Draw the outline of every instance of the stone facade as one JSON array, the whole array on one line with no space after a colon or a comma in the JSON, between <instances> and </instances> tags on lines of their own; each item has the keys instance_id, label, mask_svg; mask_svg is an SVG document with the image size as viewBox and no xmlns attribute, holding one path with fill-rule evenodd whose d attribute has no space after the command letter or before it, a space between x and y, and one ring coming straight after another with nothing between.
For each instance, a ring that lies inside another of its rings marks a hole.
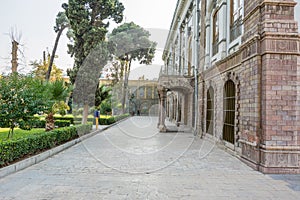
<instances>
[{"instance_id":1,"label":"stone facade","mask_svg":"<svg viewBox=\"0 0 300 200\"><path fill-rule=\"evenodd\" d=\"M197 125L193 128L202 136L211 138L235 151L240 158L252 167L265 173L300 173L300 54L300 39L298 31L298 24L294 17L294 8L296 4L293 0L255 0L251 1L235 0L202 0L199 5L200 11L200 28L199 34L193 34L200 39L193 39L194 44L199 46L199 51L192 53L196 61L190 64L197 67L197 75L190 77L192 89L186 93L176 90L177 95L191 96L190 100L181 106L191 110L192 115L187 115L187 122L197 118ZM173 51L177 32L172 30L169 36L164 57L168 71L175 71L179 72L178 68L189 69L184 62L177 66L175 62L170 63L170 57ZM184 1L179 0L174 17L185 18L186 14L185 10L191 9L192 13L196 14L196 1ZM176 88L174 80L172 87L162 81L165 75L160 78L160 85L166 89L167 96L171 94L172 88ZM173 21L172 27L185 27L185 20L180 21ZM195 98L199 109L193 113ZM197 88L193 85L196 76L198 81ZM169 81L177 78L169 74ZM192 30L197 30L196 25L192 25ZM194 95L195 87L197 90L198 95ZM185 74L177 74L180 76L186 78ZM185 45L178 51L184 51ZM190 59L181 56L181 60ZM172 109L180 110L178 106ZM165 106L169 106L168 101ZM180 23L175 26L174 23Z\"/></svg>"}]
</instances>

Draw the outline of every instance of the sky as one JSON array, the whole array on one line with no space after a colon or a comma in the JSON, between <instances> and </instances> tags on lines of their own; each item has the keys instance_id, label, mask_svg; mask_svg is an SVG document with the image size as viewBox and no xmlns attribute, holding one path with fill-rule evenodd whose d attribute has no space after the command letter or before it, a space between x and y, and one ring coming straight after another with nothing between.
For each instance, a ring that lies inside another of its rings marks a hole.
<instances>
[{"instance_id":1,"label":"sky","mask_svg":"<svg viewBox=\"0 0 300 200\"><path fill-rule=\"evenodd\" d=\"M24 55L19 55L19 69L25 72L29 70L29 63L36 60L38 61L42 59L42 51L51 52L54 44L56 34L53 29L55 22L55 18L58 12L62 10L61 5L68 0L5 0L1 2L0 11L1 15L0 28L0 73L6 72L10 70L11 62L11 40L9 34L12 28L17 35L21 34L20 44L20 48ZM170 26L175 9L177 0L119 0L125 5L125 16L124 21L128 22L132 21L141 26L149 30L152 34L151 39L158 42L157 50L157 54L152 64L160 65L164 64L161 59L162 51ZM68 40L65 34L61 37L57 52L58 57L55 60L56 65L64 70L73 66L73 59L67 53L67 46ZM300 22L300 5L296 5L295 18ZM115 23L109 29L111 30L117 26ZM300 0L295 1L300 4Z\"/></svg>"},{"instance_id":2,"label":"sky","mask_svg":"<svg viewBox=\"0 0 300 200\"><path fill-rule=\"evenodd\" d=\"M55 19L58 12L63 10L61 7L62 3L69 2L66 0L6 0L1 2L0 11L1 15L0 28L0 73L6 72L10 70L11 63L11 40L9 34L13 28L15 35L21 35L20 44L20 49L23 55L19 55L19 65L18 69L24 72L29 71L29 64L33 61L42 59L43 51L51 53L56 36L53 28L55 24ZM128 22L132 21L154 33L151 38L159 43L157 47L157 55L153 63L162 65L161 54L168 32L176 5L177 0L119 0L125 5L125 16L124 21ZM68 39L65 34L62 36L56 53L59 57L54 60L57 66L63 69L72 68L73 64L73 59L67 53L67 49ZM118 25L111 24L110 31Z\"/></svg>"}]
</instances>

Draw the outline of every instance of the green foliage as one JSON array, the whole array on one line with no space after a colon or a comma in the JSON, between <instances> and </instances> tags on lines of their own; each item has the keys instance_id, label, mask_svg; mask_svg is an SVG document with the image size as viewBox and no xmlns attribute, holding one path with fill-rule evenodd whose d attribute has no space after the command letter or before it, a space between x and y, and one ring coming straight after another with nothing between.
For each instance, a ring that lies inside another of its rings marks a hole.
<instances>
[{"instance_id":1,"label":"green foliage","mask_svg":"<svg viewBox=\"0 0 300 200\"><path fill-rule=\"evenodd\" d=\"M81 125L77 126L70 127L57 129L49 132L44 132L39 134L31 135L27 137L21 138L17 140L12 140L4 141L0 142L0 165L7 165L7 164L23 157L27 155L31 155L44 150L49 149L73 139L74 139L81 135L88 133L91 129L91 125Z\"/></svg>"},{"instance_id":2,"label":"green foliage","mask_svg":"<svg viewBox=\"0 0 300 200\"><path fill-rule=\"evenodd\" d=\"M69 22L66 16L65 12L59 12L57 15L56 20L56 24L54 28L54 29L57 34L54 46L52 52L52 54L50 58L48 63L49 63L45 77L46 81L52 80L50 78L53 70L54 68L54 59L56 55L56 51L58 46L59 40L65 28L69 27Z\"/></svg>"},{"instance_id":3,"label":"green foliage","mask_svg":"<svg viewBox=\"0 0 300 200\"><path fill-rule=\"evenodd\" d=\"M122 114L124 115L113 116L107 117L109 118L100 116L99 124L102 125L110 125L116 122L126 118L130 115L128 114Z\"/></svg>"},{"instance_id":4,"label":"green foliage","mask_svg":"<svg viewBox=\"0 0 300 200\"><path fill-rule=\"evenodd\" d=\"M76 116L74 119L74 124L81 124L82 118L82 116ZM89 123L92 123L92 125L94 121L94 117L91 115L89 115L87 119L88 124Z\"/></svg>"},{"instance_id":5,"label":"green foliage","mask_svg":"<svg viewBox=\"0 0 300 200\"><path fill-rule=\"evenodd\" d=\"M95 94L95 107L99 108L98 107L103 103L104 103L104 101L110 98L111 98L111 88L108 87L104 85L99 86L99 83Z\"/></svg>"},{"instance_id":6,"label":"green foliage","mask_svg":"<svg viewBox=\"0 0 300 200\"><path fill-rule=\"evenodd\" d=\"M12 74L8 76L0 78L0 127L9 127L11 130L11 135L13 135L13 131L16 126L20 127L21 129L30 130L37 119L34 115L48 109L49 102L45 91L47 91L45 84L31 77L24 76L17 74ZM10 134L7 136L10 137Z\"/></svg>"},{"instance_id":7,"label":"green foliage","mask_svg":"<svg viewBox=\"0 0 300 200\"><path fill-rule=\"evenodd\" d=\"M54 119L55 121L60 120L64 120L65 122L65 120L70 122L70 124L74 124L74 116L71 115L67 116L60 116L54 115Z\"/></svg>"},{"instance_id":8,"label":"green foliage","mask_svg":"<svg viewBox=\"0 0 300 200\"><path fill-rule=\"evenodd\" d=\"M55 103L52 108L53 112L54 113L58 113L63 116L66 115L66 110L69 110L69 106L63 101L59 101Z\"/></svg>"},{"instance_id":9,"label":"green foliage","mask_svg":"<svg viewBox=\"0 0 300 200\"><path fill-rule=\"evenodd\" d=\"M35 77L40 80L45 80L46 74L49 66L50 60L50 56L49 53L47 59L45 62L39 61L30 62L32 63L29 65L33 66L33 70L32 72L34 76ZM59 68L54 64L53 64L52 68L50 81L61 80L62 78L62 76L63 70Z\"/></svg>"},{"instance_id":10,"label":"green foliage","mask_svg":"<svg viewBox=\"0 0 300 200\"><path fill-rule=\"evenodd\" d=\"M116 72L110 76L117 79L120 77L124 78L124 83L122 89L120 90L121 94L122 113L125 113L125 104L126 92L128 85L128 79L130 74L131 66L132 61L138 61L142 64L151 64L153 59L155 55L156 46L156 42L150 41L149 36L150 38L150 34L148 31L132 22L128 23L125 23L114 29L109 36L109 43L112 45L114 54L119 60L120 65L117 67L120 69L114 70ZM117 73L121 73L121 75L115 74Z\"/></svg>"},{"instance_id":11,"label":"green foliage","mask_svg":"<svg viewBox=\"0 0 300 200\"><path fill-rule=\"evenodd\" d=\"M48 98L52 101L52 105L50 106L53 106L56 102L65 101L67 97L68 97L70 93L72 88L70 86L66 85L64 81L62 80L57 80L51 83L48 83Z\"/></svg>"},{"instance_id":12,"label":"green foliage","mask_svg":"<svg viewBox=\"0 0 300 200\"><path fill-rule=\"evenodd\" d=\"M55 120L54 125L60 128L63 127L67 127L71 125L70 121L68 120ZM41 121L37 121L34 125L35 128L45 128L46 124L46 120L39 120Z\"/></svg>"},{"instance_id":13,"label":"green foliage","mask_svg":"<svg viewBox=\"0 0 300 200\"><path fill-rule=\"evenodd\" d=\"M62 127L67 127L71 125L70 121L66 120L55 120L55 126Z\"/></svg>"},{"instance_id":14,"label":"green foliage","mask_svg":"<svg viewBox=\"0 0 300 200\"><path fill-rule=\"evenodd\" d=\"M71 87L66 85L63 80L57 80L53 82L47 82L48 92L47 90L48 96L50 109L46 111L47 116L46 119L46 124L45 129L48 131L53 130L55 127L53 115L54 113L58 112L62 113L64 111L69 108L65 102L64 102L69 95L70 95Z\"/></svg>"},{"instance_id":15,"label":"green foliage","mask_svg":"<svg viewBox=\"0 0 300 200\"><path fill-rule=\"evenodd\" d=\"M118 1L120 0L69 0L67 5L65 2L62 6L65 9L66 15L69 21L72 32L68 34L72 43L68 45L70 54L75 57L74 69L68 70L68 74L72 83L74 83L78 71L81 66L86 58L90 53L93 50L102 42L104 41L107 30L109 24L108 20L113 19L116 23L120 23L123 18L123 12L124 8L123 4Z\"/></svg>"},{"instance_id":16,"label":"green foliage","mask_svg":"<svg viewBox=\"0 0 300 200\"><path fill-rule=\"evenodd\" d=\"M125 23L114 29L109 36L109 40L113 45L115 47L114 52L117 57L121 60L124 60L130 62L133 60L138 60L142 64L151 64L155 54L156 44L155 42L149 40L150 34L148 31L132 22L128 23Z\"/></svg>"},{"instance_id":17,"label":"green foliage","mask_svg":"<svg viewBox=\"0 0 300 200\"><path fill-rule=\"evenodd\" d=\"M54 29L56 33L65 28L69 26L69 21L67 17L65 12L59 12L56 17L56 26L55 24Z\"/></svg>"},{"instance_id":18,"label":"green foliage","mask_svg":"<svg viewBox=\"0 0 300 200\"><path fill-rule=\"evenodd\" d=\"M0 128L0 144L2 141L11 140L17 140L22 138L27 137L30 135L35 135L40 134L44 132L44 127L42 128L34 128L30 130L24 130L17 128L15 128L14 133L14 137L10 139L7 138L7 135L9 131L9 128Z\"/></svg>"},{"instance_id":19,"label":"green foliage","mask_svg":"<svg viewBox=\"0 0 300 200\"><path fill-rule=\"evenodd\" d=\"M106 100L102 101L102 102L99 108L100 108L99 111L100 109L100 114L106 115L112 112L112 108L110 100Z\"/></svg>"},{"instance_id":20,"label":"green foliage","mask_svg":"<svg viewBox=\"0 0 300 200\"><path fill-rule=\"evenodd\" d=\"M98 84L101 71L100 67L105 65L107 62L109 53L107 49L107 43L103 42L97 46L86 58L86 59L83 64L80 68L77 75L75 87L72 95L73 99L73 103L82 107L85 105L94 106L95 102L95 93L97 89Z\"/></svg>"}]
</instances>

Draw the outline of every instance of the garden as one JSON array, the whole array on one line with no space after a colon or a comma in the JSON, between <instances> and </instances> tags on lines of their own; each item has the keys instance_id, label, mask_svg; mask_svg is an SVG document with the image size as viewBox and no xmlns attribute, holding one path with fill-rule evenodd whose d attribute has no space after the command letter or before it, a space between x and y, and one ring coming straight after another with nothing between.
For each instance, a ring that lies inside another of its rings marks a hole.
<instances>
[{"instance_id":1,"label":"garden","mask_svg":"<svg viewBox=\"0 0 300 200\"><path fill-rule=\"evenodd\" d=\"M78 115L66 114L70 108L66 102L70 96L73 88L67 84L62 80L58 80L50 82L42 81L28 75L22 75L15 73L9 75L0 77L0 168L20 160L39 153L70 141L88 133L92 130L92 126L95 122L93 115L88 115L86 123L82 123L82 115ZM128 116L127 114L118 116L100 115L100 125L109 125Z\"/></svg>"}]
</instances>

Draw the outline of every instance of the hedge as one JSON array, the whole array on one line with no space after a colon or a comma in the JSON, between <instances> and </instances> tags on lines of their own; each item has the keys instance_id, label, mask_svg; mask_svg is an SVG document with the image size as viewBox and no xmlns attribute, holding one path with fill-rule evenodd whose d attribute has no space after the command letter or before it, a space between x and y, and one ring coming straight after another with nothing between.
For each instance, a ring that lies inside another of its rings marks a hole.
<instances>
[{"instance_id":1,"label":"hedge","mask_svg":"<svg viewBox=\"0 0 300 200\"><path fill-rule=\"evenodd\" d=\"M102 125L110 125L129 116L129 114L122 114L124 115L113 116L107 117L109 118L105 117L101 117L101 116L100 114L99 124ZM93 123L95 126L95 118L93 117L88 117L87 122L89 123ZM75 124L81 124L82 118L80 118L76 117L74 120Z\"/></svg>"},{"instance_id":2,"label":"hedge","mask_svg":"<svg viewBox=\"0 0 300 200\"><path fill-rule=\"evenodd\" d=\"M122 114L124 115L112 116L108 118L102 118L100 117L99 125L100 124L101 125L109 125L121 120L129 116L129 114Z\"/></svg>"},{"instance_id":3,"label":"hedge","mask_svg":"<svg viewBox=\"0 0 300 200\"><path fill-rule=\"evenodd\" d=\"M67 127L71 125L70 120L55 120L55 122L54 123L56 127ZM44 120L40 120L36 122L35 123L34 128L45 128L46 121Z\"/></svg>"},{"instance_id":4,"label":"hedge","mask_svg":"<svg viewBox=\"0 0 300 200\"><path fill-rule=\"evenodd\" d=\"M54 120L56 121L57 120L66 120L70 121L70 124L74 124L74 116L54 116Z\"/></svg>"},{"instance_id":5,"label":"hedge","mask_svg":"<svg viewBox=\"0 0 300 200\"><path fill-rule=\"evenodd\" d=\"M31 135L27 137L18 140L14 140L4 141L0 143L0 166L7 165L9 163L24 157L28 155L32 155L44 150L50 149L54 147L76 138L89 132L92 128L91 124L86 125L81 125L62 128L53 130L54 131L47 132L37 135Z\"/></svg>"}]
</instances>

